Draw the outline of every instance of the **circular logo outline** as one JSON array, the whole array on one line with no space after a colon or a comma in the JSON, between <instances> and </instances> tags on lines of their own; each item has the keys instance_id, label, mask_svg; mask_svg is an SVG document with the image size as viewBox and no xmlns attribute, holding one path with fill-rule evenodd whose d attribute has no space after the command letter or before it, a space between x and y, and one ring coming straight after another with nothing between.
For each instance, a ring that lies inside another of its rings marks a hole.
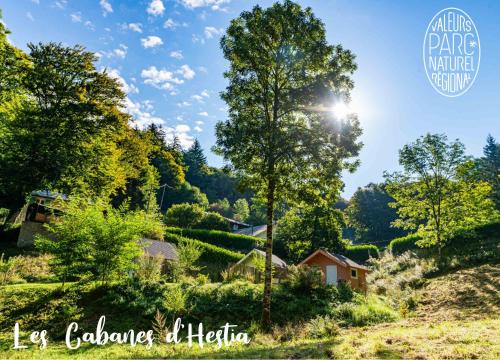
<instances>
[{"instance_id":1,"label":"circular logo outline","mask_svg":"<svg viewBox=\"0 0 500 360\"><path fill-rule=\"evenodd\" d=\"M479 32L472 18L468 13L461 9L453 7L449 7L438 11L430 21L428 25L426 30L422 47L422 55L425 72L429 82L436 91L443 96L452 98L460 96L464 94L471 88L474 83L479 72L481 56L481 49ZM463 90L460 93L451 95L445 93L438 89L434 83L430 78L428 68L427 70L426 53L425 49L428 32L431 25L438 16L442 13L448 10L452 10L460 12L468 18L471 22L477 36L478 50L478 62L474 77L469 85Z\"/></svg>"}]
</instances>

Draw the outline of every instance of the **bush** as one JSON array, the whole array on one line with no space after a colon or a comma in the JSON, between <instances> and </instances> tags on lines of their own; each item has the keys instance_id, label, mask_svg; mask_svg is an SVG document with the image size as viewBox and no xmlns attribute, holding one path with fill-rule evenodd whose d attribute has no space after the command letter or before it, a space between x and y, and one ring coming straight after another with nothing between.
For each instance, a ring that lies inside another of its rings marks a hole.
<instances>
[{"instance_id":1,"label":"bush","mask_svg":"<svg viewBox=\"0 0 500 360\"><path fill-rule=\"evenodd\" d=\"M375 245L371 244L364 244L362 245L351 245L347 247L345 254L347 257L359 263L364 263L370 258L379 258L379 253L378 249Z\"/></svg>"},{"instance_id":2,"label":"bush","mask_svg":"<svg viewBox=\"0 0 500 360\"><path fill-rule=\"evenodd\" d=\"M421 240L420 236L415 234L411 234L404 237L396 238L391 241L388 246L394 255L398 255L410 250L415 250L419 248L416 244L417 241Z\"/></svg>"},{"instance_id":3,"label":"bush","mask_svg":"<svg viewBox=\"0 0 500 360\"><path fill-rule=\"evenodd\" d=\"M163 258L160 256L149 256L144 254L139 257L138 266L135 272L135 276L139 281L146 282L156 283L160 281L161 277Z\"/></svg>"},{"instance_id":4,"label":"bush","mask_svg":"<svg viewBox=\"0 0 500 360\"><path fill-rule=\"evenodd\" d=\"M183 236L217 246L238 251L248 252L256 247L262 246L265 240L255 237L214 230L190 229L183 229L172 227L167 227L166 232Z\"/></svg>"},{"instance_id":5,"label":"bush","mask_svg":"<svg viewBox=\"0 0 500 360\"><path fill-rule=\"evenodd\" d=\"M10 284L28 282L47 282L56 280L55 275L51 272L49 262L52 257L48 255L34 256L23 256L23 255L11 257L7 260L5 258L3 253L0 257L0 284Z\"/></svg>"},{"instance_id":6,"label":"bush","mask_svg":"<svg viewBox=\"0 0 500 360\"><path fill-rule=\"evenodd\" d=\"M324 316L318 316L312 319L306 323L305 328L307 335L312 338L333 338L340 334L340 329L338 325L336 320L332 318L328 315Z\"/></svg>"},{"instance_id":7,"label":"bush","mask_svg":"<svg viewBox=\"0 0 500 360\"><path fill-rule=\"evenodd\" d=\"M318 268L305 265L306 266L299 266L291 265L287 270L287 276L285 284L291 289L300 292L310 293L313 290L318 288L322 286L322 273Z\"/></svg>"},{"instance_id":8,"label":"bush","mask_svg":"<svg viewBox=\"0 0 500 360\"><path fill-rule=\"evenodd\" d=\"M166 214L165 221L167 225L175 226L183 228L190 228L196 225L203 218L204 214L204 209L200 205L194 204L182 203L184 204L174 204L167 210Z\"/></svg>"},{"instance_id":9,"label":"bush","mask_svg":"<svg viewBox=\"0 0 500 360\"><path fill-rule=\"evenodd\" d=\"M206 212L202 218L194 227L200 229L213 230L226 231L226 232L230 231L230 227L228 221L222 216L216 212Z\"/></svg>"}]
</instances>

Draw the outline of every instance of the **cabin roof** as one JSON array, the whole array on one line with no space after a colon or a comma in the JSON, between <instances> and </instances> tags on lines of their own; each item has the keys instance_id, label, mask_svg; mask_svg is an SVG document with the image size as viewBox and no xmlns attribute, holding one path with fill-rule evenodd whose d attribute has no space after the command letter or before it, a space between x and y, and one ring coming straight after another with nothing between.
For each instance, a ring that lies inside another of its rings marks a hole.
<instances>
[{"instance_id":1,"label":"cabin roof","mask_svg":"<svg viewBox=\"0 0 500 360\"><path fill-rule=\"evenodd\" d=\"M323 249L318 249L310 255L299 264L300 265L304 264L319 254L321 254L347 267L350 267L357 268L369 271L370 269L364 266L359 264L343 255L331 253Z\"/></svg>"},{"instance_id":2,"label":"cabin roof","mask_svg":"<svg viewBox=\"0 0 500 360\"><path fill-rule=\"evenodd\" d=\"M259 255L265 257L266 255L267 254L263 251L258 249L254 249L249 252L241 259L236 263L238 264L242 263L246 259L253 253L255 253ZM281 259L277 256L273 254L272 257L272 263L277 266L283 268L287 266L286 262Z\"/></svg>"},{"instance_id":3,"label":"cabin roof","mask_svg":"<svg viewBox=\"0 0 500 360\"><path fill-rule=\"evenodd\" d=\"M177 260L178 258L177 250L174 244L168 242L149 239L144 238L140 241L145 245L144 250L147 255L152 256L159 256L167 260Z\"/></svg>"}]
</instances>

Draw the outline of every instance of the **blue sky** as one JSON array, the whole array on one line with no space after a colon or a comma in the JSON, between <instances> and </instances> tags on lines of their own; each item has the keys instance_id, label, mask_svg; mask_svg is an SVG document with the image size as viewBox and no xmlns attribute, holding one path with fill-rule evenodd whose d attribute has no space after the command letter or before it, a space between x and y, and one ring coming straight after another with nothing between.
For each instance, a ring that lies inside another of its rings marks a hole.
<instances>
[{"instance_id":1,"label":"blue sky","mask_svg":"<svg viewBox=\"0 0 500 360\"><path fill-rule=\"evenodd\" d=\"M362 139L365 145L360 156L361 166L356 173L343 176L346 184L344 195L348 197L360 186L381 180L384 169L390 171L398 169L397 151L405 144L428 132L446 133L450 139L458 138L465 143L469 154L480 155L488 133L500 138L500 65L500 1L321 1L298 1L312 8L326 25L328 40L332 43L341 43L357 55L358 70L354 77L356 84L351 108L358 113L364 132ZM217 95L227 84L221 73L228 67L219 47L219 38L231 19L256 4L267 7L272 1L214 0L127 0L0 0L4 21L12 32L10 40L25 51L27 42L61 42L68 45L81 44L100 55L98 67L106 68L114 76L120 78L128 94L127 107L140 126L151 122L163 123L171 135L176 133L186 147L197 137L205 149L210 164L219 166L223 161L209 151L214 142L214 124L226 116L225 105ZM468 13L475 22L481 41L481 62L478 75L471 89L463 95L455 98L447 98L437 93L427 79L422 61L422 45L427 25L436 12L447 7L457 7Z\"/></svg>"}]
</instances>

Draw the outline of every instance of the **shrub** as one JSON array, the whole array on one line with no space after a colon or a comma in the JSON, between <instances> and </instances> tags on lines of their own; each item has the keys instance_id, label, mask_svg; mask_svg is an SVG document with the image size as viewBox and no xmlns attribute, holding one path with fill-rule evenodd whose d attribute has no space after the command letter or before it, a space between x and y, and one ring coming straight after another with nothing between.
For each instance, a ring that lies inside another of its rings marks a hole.
<instances>
[{"instance_id":1,"label":"shrub","mask_svg":"<svg viewBox=\"0 0 500 360\"><path fill-rule=\"evenodd\" d=\"M182 276L189 276L198 271L202 268L199 266L195 265L202 254L204 250L197 243L190 241L183 241L178 243L177 248L178 260L171 263L174 279L178 281Z\"/></svg>"},{"instance_id":2,"label":"shrub","mask_svg":"<svg viewBox=\"0 0 500 360\"><path fill-rule=\"evenodd\" d=\"M183 229L172 227L167 227L166 232L183 236L217 246L238 251L242 251L247 252L263 244L264 240L256 237L248 236L215 230L189 229Z\"/></svg>"},{"instance_id":3,"label":"shrub","mask_svg":"<svg viewBox=\"0 0 500 360\"><path fill-rule=\"evenodd\" d=\"M322 286L322 273L318 268L305 265L306 266L299 266L291 265L287 270L287 276L285 284L291 289L301 292L309 293L313 290L318 288Z\"/></svg>"},{"instance_id":4,"label":"shrub","mask_svg":"<svg viewBox=\"0 0 500 360\"><path fill-rule=\"evenodd\" d=\"M17 275L23 279L29 282L47 282L55 280L55 276L51 270L50 266L51 256L47 254L36 256L27 256L21 255L15 257L15 270Z\"/></svg>"},{"instance_id":5,"label":"shrub","mask_svg":"<svg viewBox=\"0 0 500 360\"><path fill-rule=\"evenodd\" d=\"M138 264L135 274L136 278L140 281L145 282L157 283L161 278L163 259L161 256L149 256L144 254L139 257Z\"/></svg>"},{"instance_id":6,"label":"shrub","mask_svg":"<svg viewBox=\"0 0 500 360\"><path fill-rule=\"evenodd\" d=\"M417 241L421 240L420 236L415 234L411 234L404 237L396 238L389 243L388 247L392 252L393 254L398 255L410 250L414 250L420 248L416 244Z\"/></svg>"},{"instance_id":7,"label":"shrub","mask_svg":"<svg viewBox=\"0 0 500 360\"><path fill-rule=\"evenodd\" d=\"M310 320L306 323L305 328L307 335L312 338L331 338L335 337L340 334L340 329L338 325L336 320L332 318L328 315L322 316L318 315L318 316Z\"/></svg>"},{"instance_id":8,"label":"shrub","mask_svg":"<svg viewBox=\"0 0 500 360\"><path fill-rule=\"evenodd\" d=\"M370 258L375 258L379 257L379 253L378 249L375 245L371 244L364 244L362 245L352 245L348 246L345 253L347 257L357 262L362 263L366 262Z\"/></svg>"},{"instance_id":9,"label":"shrub","mask_svg":"<svg viewBox=\"0 0 500 360\"><path fill-rule=\"evenodd\" d=\"M213 230L226 231L226 232L230 231L230 227L228 221L217 212L206 212L199 222L194 225L194 227L200 229Z\"/></svg>"},{"instance_id":10,"label":"shrub","mask_svg":"<svg viewBox=\"0 0 500 360\"><path fill-rule=\"evenodd\" d=\"M190 228L194 226L203 218L204 214L204 209L200 205L194 204L182 203L184 204L174 204L167 210L166 214L165 221L167 225L175 226L183 228Z\"/></svg>"}]
</instances>

